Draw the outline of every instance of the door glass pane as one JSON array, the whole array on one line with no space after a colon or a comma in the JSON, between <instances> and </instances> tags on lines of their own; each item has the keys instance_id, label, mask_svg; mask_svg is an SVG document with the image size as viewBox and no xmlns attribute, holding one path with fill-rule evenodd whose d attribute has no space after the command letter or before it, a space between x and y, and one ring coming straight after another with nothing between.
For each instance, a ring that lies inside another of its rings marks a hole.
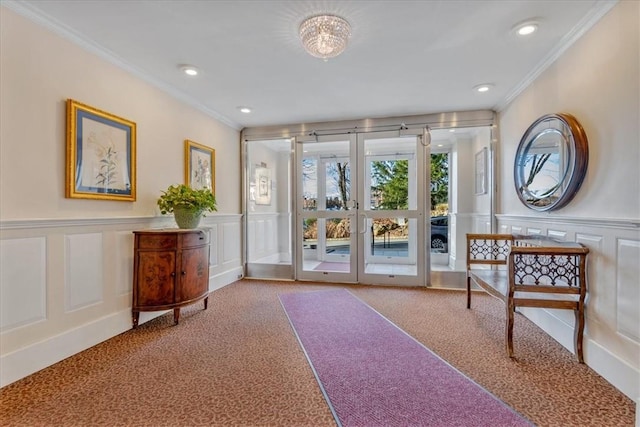
<instances>
[{"instance_id":1,"label":"door glass pane","mask_svg":"<svg viewBox=\"0 0 640 427\"><path fill-rule=\"evenodd\" d=\"M466 245L465 234L470 233L487 233L491 231L491 191L480 194L476 194L476 155L486 148L489 152L492 136L491 127L481 126L450 129L437 129L431 131L430 185L430 200L431 210L426 223L431 227L425 246L430 252L431 286L461 288L466 287L464 272L466 268ZM490 177L490 158L487 158L487 169L482 173Z\"/></svg>"},{"instance_id":2,"label":"door glass pane","mask_svg":"<svg viewBox=\"0 0 640 427\"><path fill-rule=\"evenodd\" d=\"M415 137L398 137L400 138L365 139L365 180L364 184L365 210L417 210L417 179L416 146L417 142Z\"/></svg>"},{"instance_id":3,"label":"door glass pane","mask_svg":"<svg viewBox=\"0 0 640 427\"><path fill-rule=\"evenodd\" d=\"M302 162L302 170L303 202L302 210L307 211L313 211L317 210L318 192L318 161L317 157L304 156Z\"/></svg>"},{"instance_id":4,"label":"door glass pane","mask_svg":"<svg viewBox=\"0 0 640 427\"><path fill-rule=\"evenodd\" d=\"M417 247L417 218L378 218L374 219L368 218L366 223L368 227L365 237L365 260L364 273L369 274L377 274L391 276L418 276L416 251Z\"/></svg>"},{"instance_id":5,"label":"door glass pane","mask_svg":"<svg viewBox=\"0 0 640 427\"><path fill-rule=\"evenodd\" d=\"M349 218L329 218L325 220L325 229L326 243L324 260L349 262L351 252L350 243L351 233L350 231L351 227Z\"/></svg>"},{"instance_id":6,"label":"door glass pane","mask_svg":"<svg viewBox=\"0 0 640 427\"><path fill-rule=\"evenodd\" d=\"M246 239L247 277L291 278L293 273L292 262L292 236L291 193L292 189L291 174L291 140L287 139L247 141L247 161L245 172L248 185L246 197L247 214L247 234Z\"/></svg>"},{"instance_id":7,"label":"door glass pane","mask_svg":"<svg viewBox=\"0 0 640 427\"><path fill-rule=\"evenodd\" d=\"M351 248L350 244L351 232L351 224L349 218L317 218L307 218L302 220L303 238L303 270L308 271L350 272L350 262ZM323 236L325 239L318 239L318 236Z\"/></svg>"},{"instance_id":8,"label":"door glass pane","mask_svg":"<svg viewBox=\"0 0 640 427\"><path fill-rule=\"evenodd\" d=\"M370 171L368 171L371 177L370 190L370 208L373 210L408 210L408 167L409 163L408 160L373 160L369 162Z\"/></svg>"},{"instance_id":9,"label":"door glass pane","mask_svg":"<svg viewBox=\"0 0 640 427\"><path fill-rule=\"evenodd\" d=\"M430 247L432 253L448 253L449 241L449 223L448 219L449 211L449 153L445 152L431 153L431 178L430 189L431 207L430 216L431 226ZM442 258L447 262L448 258Z\"/></svg>"},{"instance_id":10,"label":"door glass pane","mask_svg":"<svg viewBox=\"0 0 640 427\"><path fill-rule=\"evenodd\" d=\"M326 210L348 210L351 197L351 170L348 158L334 159L323 160L325 167L325 186L326 190L325 203Z\"/></svg>"},{"instance_id":11,"label":"door glass pane","mask_svg":"<svg viewBox=\"0 0 640 427\"><path fill-rule=\"evenodd\" d=\"M302 220L303 239L302 243L303 251L303 270L312 270L319 263L318 248L318 218L312 217L314 218L306 218Z\"/></svg>"},{"instance_id":12,"label":"door glass pane","mask_svg":"<svg viewBox=\"0 0 640 427\"><path fill-rule=\"evenodd\" d=\"M371 256L390 258L397 257L408 258L409 224L408 218L377 218L372 220L371 235L371 241L368 247Z\"/></svg>"}]
</instances>

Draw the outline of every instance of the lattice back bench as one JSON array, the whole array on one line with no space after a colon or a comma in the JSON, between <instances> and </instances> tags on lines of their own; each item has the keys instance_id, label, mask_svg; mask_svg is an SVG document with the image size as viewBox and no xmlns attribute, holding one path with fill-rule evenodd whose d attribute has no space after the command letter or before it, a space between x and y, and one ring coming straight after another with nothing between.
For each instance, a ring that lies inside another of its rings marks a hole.
<instances>
[{"instance_id":1,"label":"lattice back bench","mask_svg":"<svg viewBox=\"0 0 640 427\"><path fill-rule=\"evenodd\" d=\"M589 249L578 243L558 241L548 238L507 234L467 234L467 308L471 309L471 285L472 281L488 293L504 302L506 307L506 347L509 357L514 357L513 338L514 313L516 307L532 307L562 309L573 309L575 316L574 343L575 353L579 362L584 364L582 343L584 327L584 303L587 290L586 269L586 260Z\"/></svg>"}]
</instances>

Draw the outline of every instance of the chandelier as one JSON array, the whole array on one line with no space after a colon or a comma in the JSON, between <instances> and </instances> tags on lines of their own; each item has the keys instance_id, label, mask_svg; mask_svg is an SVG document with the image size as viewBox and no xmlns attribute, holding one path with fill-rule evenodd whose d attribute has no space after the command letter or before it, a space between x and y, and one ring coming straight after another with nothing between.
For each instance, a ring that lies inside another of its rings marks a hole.
<instances>
[{"instance_id":1,"label":"chandelier","mask_svg":"<svg viewBox=\"0 0 640 427\"><path fill-rule=\"evenodd\" d=\"M349 23L343 18L333 15L315 15L303 21L299 28L299 34L303 44L308 53L315 57L321 58L326 61L330 58L337 56L345 50L348 40L351 35L351 28Z\"/></svg>"}]
</instances>

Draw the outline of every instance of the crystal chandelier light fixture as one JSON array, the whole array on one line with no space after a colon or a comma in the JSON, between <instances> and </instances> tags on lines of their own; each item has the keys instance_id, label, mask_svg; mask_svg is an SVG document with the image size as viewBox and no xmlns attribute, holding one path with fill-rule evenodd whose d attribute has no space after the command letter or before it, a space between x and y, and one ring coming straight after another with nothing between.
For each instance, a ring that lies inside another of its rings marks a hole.
<instances>
[{"instance_id":1,"label":"crystal chandelier light fixture","mask_svg":"<svg viewBox=\"0 0 640 427\"><path fill-rule=\"evenodd\" d=\"M344 19L338 16L332 15L315 15L303 21L299 28L299 34L303 44L308 53L315 57L321 58L326 61L330 58L337 56L345 50L348 40L351 35L351 28L349 23Z\"/></svg>"}]
</instances>

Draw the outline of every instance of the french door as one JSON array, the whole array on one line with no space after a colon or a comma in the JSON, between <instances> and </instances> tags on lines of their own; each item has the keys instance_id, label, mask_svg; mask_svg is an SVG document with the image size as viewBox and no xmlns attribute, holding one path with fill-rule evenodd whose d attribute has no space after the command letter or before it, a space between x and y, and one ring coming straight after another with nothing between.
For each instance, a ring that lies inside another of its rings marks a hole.
<instances>
[{"instance_id":1,"label":"french door","mask_svg":"<svg viewBox=\"0 0 640 427\"><path fill-rule=\"evenodd\" d=\"M296 145L297 179L296 233L296 275L298 279L376 284L424 286L428 263L425 241L425 191L428 174L427 149L422 143L424 136L421 132L405 133L395 132L379 132L317 137L299 140Z\"/></svg>"}]
</instances>

